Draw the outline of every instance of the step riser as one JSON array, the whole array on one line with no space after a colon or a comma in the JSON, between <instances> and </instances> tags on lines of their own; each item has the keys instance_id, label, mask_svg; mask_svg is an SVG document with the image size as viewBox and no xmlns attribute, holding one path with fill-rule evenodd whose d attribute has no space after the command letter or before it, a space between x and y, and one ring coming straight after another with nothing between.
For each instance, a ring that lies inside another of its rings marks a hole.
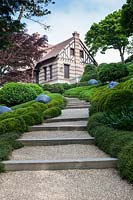
<instances>
[{"instance_id":1,"label":"step riser","mask_svg":"<svg viewBox=\"0 0 133 200\"><path fill-rule=\"evenodd\" d=\"M5 162L2 163L5 163L5 167L6 171L22 171L26 170L30 171L43 170L61 170L78 169L100 169L115 168L117 163L116 160L110 160L105 161L82 161L64 162L46 162L48 163L44 162L24 163L14 163L10 164Z\"/></svg>"},{"instance_id":2,"label":"step riser","mask_svg":"<svg viewBox=\"0 0 133 200\"><path fill-rule=\"evenodd\" d=\"M77 139L73 140L75 139L71 140L72 139L66 140L49 140L51 141L42 140L36 141L38 140L20 140L22 139L18 140L25 146L48 146L59 145L63 145L78 144L94 144L94 139Z\"/></svg>"},{"instance_id":3,"label":"step riser","mask_svg":"<svg viewBox=\"0 0 133 200\"><path fill-rule=\"evenodd\" d=\"M78 109L81 108L79 109L84 108L89 108L89 106L67 106L63 109Z\"/></svg>"},{"instance_id":4,"label":"step riser","mask_svg":"<svg viewBox=\"0 0 133 200\"><path fill-rule=\"evenodd\" d=\"M45 120L45 123L58 122L63 122L76 121L87 121L88 120L88 116L87 118L67 118L66 119L64 118L55 119L57 118L53 119L55 118L51 119Z\"/></svg>"},{"instance_id":5,"label":"step riser","mask_svg":"<svg viewBox=\"0 0 133 200\"><path fill-rule=\"evenodd\" d=\"M86 130L86 126L83 126L79 127L29 127L29 131L85 131Z\"/></svg>"}]
</instances>

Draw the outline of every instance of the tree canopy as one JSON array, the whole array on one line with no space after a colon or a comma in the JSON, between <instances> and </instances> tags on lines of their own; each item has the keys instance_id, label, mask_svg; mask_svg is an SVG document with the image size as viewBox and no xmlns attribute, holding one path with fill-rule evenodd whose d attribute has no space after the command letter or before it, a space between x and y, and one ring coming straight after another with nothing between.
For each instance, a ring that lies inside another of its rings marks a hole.
<instances>
[{"instance_id":1,"label":"tree canopy","mask_svg":"<svg viewBox=\"0 0 133 200\"><path fill-rule=\"evenodd\" d=\"M101 53L105 53L107 49L109 49L113 48L119 51L122 62L124 61L124 55L126 47L127 46L129 42L128 41L129 34L126 31L121 25L121 10L120 10L112 13L105 17L105 19L104 19L97 24L98 23L94 23L91 27L90 30L86 33L85 40L86 45L89 47L91 53L94 55L99 51L97 50L101 50Z\"/></svg>"},{"instance_id":2,"label":"tree canopy","mask_svg":"<svg viewBox=\"0 0 133 200\"><path fill-rule=\"evenodd\" d=\"M9 39L8 41L10 34L12 34L14 32L18 32L18 31L23 29L24 28L24 24L21 23L22 16L23 17L30 19L35 16L38 17L45 15L50 14L50 12L47 8L47 7L49 3L54 3L53 0L11 0L1 0L0 3L0 45L0 49L6 48L9 44Z\"/></svg>"},{"instance_id":3,"label":"tree canopy","mask_svg":"<svg viewBox=\"0 0 133 200\"><path fill-rule=\"evenodd\" d=\"M127 30L129 34L133 34L133 0L127 0L126 5L125 3L122 7L122 16L121 21L122 25L126 30L126 32Z\"/></svg>"},{"instance_id":4,"label":"tree canopy","mask_svg":"<svg viewBox=\"0 0 133 200\"><path fill-rule=\"evenodd\" d=\"M10 41L12 44L10 47L5 50L1 49L0 52L0 77L3 77L11 73L12 72L16 74L17 70L19 72L23 70L30 69L32 72L33 74L34 67L36 63L41 57L42 53L44 53L47 46L47 36L45 35L41 37L36 33L32 35L27 34L24 30L23 31L14 33L10 36Z\"/></svg>"}]
</instances>

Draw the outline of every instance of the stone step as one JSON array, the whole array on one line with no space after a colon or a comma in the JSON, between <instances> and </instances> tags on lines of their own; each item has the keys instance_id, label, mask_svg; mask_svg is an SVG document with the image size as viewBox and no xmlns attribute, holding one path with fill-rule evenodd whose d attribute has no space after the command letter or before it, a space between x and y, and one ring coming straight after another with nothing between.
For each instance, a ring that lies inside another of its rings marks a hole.
<instances>
[{"instance_id":1,"label":"stone step","mask_svg":"<svg viewBox=\"0 0 133 200\"><path fill-rule=\"evenodd\" d=\"M46 123L39 125L37 125L29 127L29 131L44 131L42 130L49 131L47 130L52 131L50 130L54 131L52 130L56 131L55 130L61 131L65 130L63 131L70 131L74 130L78 131L82 131L86 130L87 121L81 121L75 122L69 121L71 122L60 122Z\"/></svg>"},{"instance_id":2,"label":"stone step","mask_svg":"<svg viewBox=\"0 0 133 200\"><path fill-rule=\"evenodd\" d=\"M83 117L85 118L80 117L74 118L75 117L71 118L63 118L59 117L61 118L53 118L45 120L45 123L60 122L67 122L72 121L70 122L74 121L72 122L77 121L77 122L80 121L87 121L88 119L88 117Z\"/></svg>"},{"instance_id":3,"label":"stone step","mask_svg":"<svg viewBox=\"0 0 133 200\"><path fill-rule=\"evenodd\" d=\"M59 138L43 139L32 139L34 138L28 139L18 139L18 141L19 141L25 146L43 146L58 145L76 144L94 144L94 138L92 137L88 137L90 138Z\"/></svg>"},{"instance_id":4,"label":"stone step","mask_svg":"<svg viewBox=\"0 0 133 200\"><path fill-rule=\"evenodd\" d=\"M92 144L68 144L66 145L61 145L43 146L24 146L24 147L13 151L11 156L10 157L11 160L52 160L77 159L89 158L102 157L111 157L105 153L99 149L99 148Z\"/></svg>"},{"instance_id":5,"label":"stone step","mask_svg":"<svg viewBox=\"0 0 133 200\"><path fill-rule=\"evenodd\" d=\"M70 105L72 106L67 105L64 109L74 109L81 108L79 109L84 108L89 108L89 105L72 105L74 106Z\"/></svg>"},{"instance_id":6,"label":"stone step","mask_svg":"<svg viewBox=\"0 0 133 200\"><path fill-rule=\"evenodd\" d=\"M71 121L69 122L74 121L81 121L88 120L88 116L89 116L88 112L88 108L82 108L82 110L80 108L76 109L72 110L74 109L66 109L62 110L62 114L59 116L58 117L46 120L45 122L63 122L67 121L65 122Z\"/></svg>"},{"instance_id":7,"label":"stone step","mask_svg":"<svg viewBox=\"0 0 133 200\"><path fill-rule=\"evenodd\" d=\"M60 138L60 139L67 138L85 138L92 137L86 132L88 131L35 131L31 132L27 132L23 134L22 139L45 139Z\"/></svg>"},{"instance_id":8,"label":"stone step","mask_svg":"<svg viewBox=\"0 0 133 200\"><path fill-rule=\"evenodd\" d=\"M26 171L26 170L30 171L49 170L59 170L78 169L102 169L111 168L115 168L117 164L117 159L113 158L87 158L83 159L77 159L73 160L69 159L65 160L16 160L4 161L3 163L5 166L6 171Z\"/></svg>"}]
</instances>

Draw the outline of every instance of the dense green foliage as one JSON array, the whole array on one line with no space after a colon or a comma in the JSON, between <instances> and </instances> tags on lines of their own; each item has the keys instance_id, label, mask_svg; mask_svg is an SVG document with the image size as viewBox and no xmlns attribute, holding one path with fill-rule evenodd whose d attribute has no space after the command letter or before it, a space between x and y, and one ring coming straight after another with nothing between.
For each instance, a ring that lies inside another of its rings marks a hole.
<instances>
[{"instance_id":1,"label":"dense green foliage","mask_svg":"<svg viewBox=\"0 0 133 200\"><path fill-rule=\"evenodd\" d=\"M71 88L76 87L76 84L61 83L57 83L55 84L45 84L42 86L44 90L48 91L52 93L58 93L62 94L66 91L64 90L67 90Z\"/></svg>"},{"instance_id":2,"label":"dense green foliage","mask_svg":"<svg viewBox=\"0 0 133 200\"><path fill-rule=\"evenodd\" d=\"M131 34L133 33L133 0L127 0L126 4L123 5L122 10L122 14L121 21L122 25L130 35Z\"/></svg>"},{"instance_id":3,"label":"dense green foliage","mask_svg":"<svg viewBox=\"0 0 133 200\"><path fill-rule=\"evenodd\" d=\"M97 79L97 77L96 66L95 66L91 64L87 64L85 67L84 72L81 78L80 82L85 82L86 80L86 82L91 79Z\"/></svg>"},{"instance_id":4,"label":"dense green foliage","mask_svg":"<svg viewBox=\"0 0 133 200\"><path fill-rule=\"evenodd\" d=\"M111 63L109 64L101 64L98 69L98 76L99 80L103 83L106 83L108 81L120 80L123 77L127 76L128 74L129 73L126 65L121 63Z\"/></svg>"},{"instance_id":5,"label":"dense green foliage","mask_svg":"<svg viewBox=\"0 0 133 200\"><path fill-rule=\"evenodd\" d=\"M32 100L36 98L39 94L44 92L42 88L36 84L29 84L17 83L11 82L13 83L8 83L4 85L0 91L0 103L9 106L14 106L18 104L24 103Z\"/></svg>"},{"instance_id":6,"label":"dense green foliage","mask_svg":"<svg viewBox=\"0 0 133 200\"><path fill-rule=\"evenodd\" d=\"M88 130L91 135L95 137L96 145L97 145L104 151L114 157L117 157L118 159L118 170L119 170L122 177L126 178L131 182L133 182L133 170L132 172L133 166L133 162L132 158L133 148L131 140L132 142L133 140L133 132L129 131L122 131L115 129L107 127L105 118L104 113L96 113L89 118L88 123Z\"/></svg>"},{"instance_id":7,"label":"dense green foliage","mask_svg":"<svg viewBox=\"0 0 133 200\"><path fill-rule=\"evenodd\" d=\"M61 106L62 108L65 104L64 99L61 94L53 94L49 93L49 97L50 96L52 100L47 104L42 103L33 101L28 102L12 107L13 111L0 114L0 162L4 160L8 158L12 150L18 148L22 147L22 144L16 141L17 138L23 133L28 130L28 126L29 126L42 123L44 119L52 118L61 114ZM4 171L4 166L0 163L0 172Z\"/></svg>"},{"instance_id":8,"label":"dense green foliage","mask_svg":"<svg viewBox=\"0 0 133 200\"><path fill-rule=\"evenodd\" d=\"M56 117L60 115L61 113L61 109L58 107L50 107L52 108L48 108L45 112L44 110L44 118L46 119Z\"/></svg>"},{"instance_id":9,"label":"dense green foliage","mask_svg":"<svg viewBox=\"0 0 133 200\"><path fill-rule=\"evenodd\" d=\"M104 19L97 24L98 23L94 23L91 27L90 30L86 33L85 42L92 54L95 54L99 51L97 50L101 50L102 53L105 53L106 50L112 48L118 50L120 54L121 60L123 63L124 61L124 55L126 47L127 46L129 42L128 41L129 34L123 28L121 25L121 10L120 10L112 13L105 17L105 19Z\"/></svg>"}]
</instances>

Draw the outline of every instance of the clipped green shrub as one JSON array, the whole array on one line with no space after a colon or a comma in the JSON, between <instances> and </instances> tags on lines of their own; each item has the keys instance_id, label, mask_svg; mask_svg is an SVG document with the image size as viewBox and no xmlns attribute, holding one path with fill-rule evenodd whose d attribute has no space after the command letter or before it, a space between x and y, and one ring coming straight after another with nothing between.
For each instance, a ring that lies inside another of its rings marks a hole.
<instances>
[{"instance_id":1,"label":"clipped green shrub","mask_svg":"<svg viewBox=\"0 0 133 200\"><path fill-rule=\"evenodd\" d=\"M56 117L60 115L61 113L61 109L58 107L52 107L50 108L49 108L45 111L43 112L45 120L46 119Z\"/></svg>"},{"instance_id":2,"label":"clipped green shrub","mask_svg":"<svg viewBox=\"0 0 133 200\"><path fill-rule=\"evenodd\" d=\"M102 63L99 67L98 72L98 77L99 79L102 83L106 83L108 81L112 81L119 80L123 77L127 76L129 73L126 65L122 63L112 63L108 64L103 64L102 66Z\"/></svg>"},{"instance_id":3,"label":"clipped green shrub","mask_svg":"<svg viewBox=\"0 0 133 200\"><path fill-rule=\"evenodd\" d=\"M1 139L0 142L0 161L8 159L8 157L11 151L12 151L12 147L11 146L8 142Z\"/></svg>"},{"instance_id":4,"label":"clipped green shrub","mask_svg":"<svg viewBox=\"0 0 133 200\"><path fill-rule=\"evenodd\" d=\"M2 89L0 91L0 103L2 104L6 104L8 106L12 106L26 102L27 102L36 98L36 93L31 87L27 87L27 84L19 83L15 83L11 82L13 83L8 83L4 85Z\"/></svg>"},{"instance_id":5,"label":"clipped green shrub","mask_svg":"<svg viewBox=\"0 0 133 200\"><path fill-rule=\"evenodd\" d=\"M118 166L118 168L122 177L125 178L127 178L132 184L133 182L133 141L131 142L123 148L119 155Z\"/></svg>"},{"instance_id":6,"label":"clipped green shrub","mask_svg":"<svg viewBox=\"0 0 133 200\"><path fill-rule=\"evenodd\" d=\"M93 79L97 79L97 73L96 66L91 64L87 64L85 67L84 72L81 78L80 82L88 82L88 80Z\"/></svg>"},{"instance_id":7,"label":"clipped green shrub","mask_svg":"<svg viewBox=\"0 0 133 200\"><path fill-rule=\"evenodd\" d=\"M28 87L32 88L36 93L36 95L40 95L38 94L44 93L43 88L38 85L39 84L32 83L28 83L27 86Z\"/></svg>"},{"instance_id":8,"label":"clipped green shrub","mask_svg":"<svg viewBox=\"0 0 133 200\"><path fill-rule=\"evenodd\" d=\"M116 86L115 89L129 89L133 90L133 80L128 80L126 81L121 83Z\"/></svg>"},{"instance_id":9,"label":"clipped green shrub","mask_svg":"<svg viewBox=\"0 0 133 200\"><path fill-rule=\"evenodd\" d=\"M113 90L112 94L111 91L108 96L107 94L105 101L102 103L104 104L103 107L104 111L108 111L119 112L123 107L127 108L125 107L129 107L133 105L132 101L133 97L133 91L129 90L124 90L120 89L122 90Z\"/></svg>"},{"instance_id":10,"label":"clipped green shrub","mask_svg":"<svg viewBox=\"0 0 133 200\"><path fill-rule=\"evenodd\" d=\"M15 132L20 133L24 132L28 130L28 128L25 123L25 122L22 117L13 117L15 118L11 118L5 119L1 121L0 122L0 127L3 126L4 128L4 133L9 132Z\"/></svg>"},{"instance_id":11,"label":"clipped green shrub","mask_svg":"<svg viewBox=\"0 0 133 200\"><path fill-rule=\"evenodd\" d=\"M132 131L128 131L118 130L113 128L107 127L106 123L106 119L104 119L104 114L102 113L97 113L93 115L88 119L88 130L89 134L95 137L95 144L101 149L112 156L118 158L118 169L120 173L121 176L125 178L131 182L133 182L133 137L133 133Z\"/></svg>"},{"instance_id":12,"label":"clipped green shrub","mask_svg":"<svg viewBox=\"0 0 133 200\"><path fill-rule=\"evenodd\" d=\"M42 86L44 90L47 90L52 93L58 93L63 94L65 90L64 89L63 85L59 83L55 83L57 84L45 84Z\"/></svg>"},{"instance_id":13,"label":"clipped green shrub","mask_svg":"<svg viewBox=\"0 0 133 200\"><path fill-rule=\"evenodd\" d=\"M120 110L119 108L119 112L115 112L117 111L113 112L111 111L105 114L104 117L106 121L106 124L110 127L116 128L117 129L124 130L133 131L133 106L128 106L128 104L125 108L124 105Z\"/></svg>"}]
</instances>

